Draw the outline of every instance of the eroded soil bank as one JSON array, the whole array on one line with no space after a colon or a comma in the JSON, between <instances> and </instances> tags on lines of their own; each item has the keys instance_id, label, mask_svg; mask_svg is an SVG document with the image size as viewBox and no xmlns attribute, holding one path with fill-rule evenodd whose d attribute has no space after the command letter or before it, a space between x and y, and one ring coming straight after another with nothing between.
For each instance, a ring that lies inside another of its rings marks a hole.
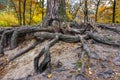
<instances>
[{"instance_id":1,"label":"eroded soil bank","mask_svg":"<svg viewBox=\"0 0 120 80\"><path fill-rule=\"evenodd\" d=\"M88 80L86 79L93 80L120 80L120 48L113 47L95 42L91 40L87 42L92 52L96 54L94 57L89 59L86 57L85 56L83 60L86 62L85 74L87 77L87 79L80 75L78 75L79 72L81 68L81 63L79 63L79 55L82 53L81 48L81 43L69 43L61 42L61 41L55 44L51 49L51 59L52 69L51 74L46 75L44 71L42 74L35 74L33 64L34 57L40 52L42 47L49 41L44 41L44 42L36 46L35 49L31 50L18 58L11 62L3 68L2 66L1 66L0 71L0 79L3 80ZM10 50L5 52L5 56L1 58L0 59L1 60L0 65L1 65L3 61L4 63L14 55L23 48L25 48L28 46L29 46L32 41L26 41L21 44L16 49ZM113 41L115 41L120 44L120 34L107 30L105 30L99 29L99 31L100 35L105 37L107 39ZM99 60L97 57L98 55L100 58Z\"/></svg>"}]
</instances>

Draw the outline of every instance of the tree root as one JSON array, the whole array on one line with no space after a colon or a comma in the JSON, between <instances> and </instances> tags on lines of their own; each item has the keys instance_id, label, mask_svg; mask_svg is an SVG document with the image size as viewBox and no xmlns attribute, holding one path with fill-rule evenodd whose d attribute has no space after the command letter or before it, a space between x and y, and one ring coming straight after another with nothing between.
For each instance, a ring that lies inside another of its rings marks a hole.
<instances>
[{"instance_id":1,"label":"tree root","mask_svg":"<svg viewBox=\"0 0 120 80\"><path fill-rule=\"evenodd\" d=\"M0 56L3 56L4 54L4 47L8 45L6 44L9 43L8 47L9 45L11 50L12 49L13 49L17 47L18 41L19 36L22 34L32 33L40 31L50 32L54 32L54 29L52 28L47 28L33 27L18 27L20 28L16 28L2 29L0 32L1 36L0 43ZM9 35L11 39L7 39L9 38Z\"/></svg>"},{"instance_id":2,"label":"tree root","mask_svg":"<svg viewBox=\"0 0 120 80\"><path fill-rule=\"evenodd\" d=\"M120 44L117 44L117 43L106 40L98 35L98 34L90 32L89 32L87 36L92 39L96 41L97 42L111 46L116 47L120 47Z\"/></svg>"},{"instance_id":3,"label":"tree root","mask_svg":"<svg viewBox=\"0 0 120 80\"><path fill-rule=\"evenodd\" d=\"M26 34L24 35L31 33L35 34L33 35L35 39L37 39L34 43L27 48L19 52L14 56L11 58L9 62L12 61L18 57L22 55L32 49L36 47L35 46L41 42L41 40L45 40L47 39L51 40L50 42L46 44L39 54L34 58L34 69L36 73L41 73L46 70L46 69L51 67L51 62L50 64L51 59L50 52L50 47L51 47L56 43L59 41L67 42L70 43L74 43L81 42L82 44L83 51L81 56L80 59L81 61L83 58L85 53L87 54L89 59L99 59L99 56L95 53L91 51L88 44L86 40L80 36L76 35L77 34L85 33L86 31L90 31L92 32L88 32L87 36L95 41L99 42L100 43L116 47L120 47L120 45L115 43L116 42L111 42L106 40L98 35L94 33L92 33L93 26L92 26L88 24L87 25L84 30L80 29L76 29L70 28L64 31L61 32L65 32L63 34L59 32L59 29L57 33L56 31L58 30L55 30L56 28L55 29L51 27L52 28L48 28L32 27L27 27L13 28L0 30L1 39L0 42L0 56L4 54L4 49L6 45L9 46L10 46L11 49L13 49L17 47L18 43L18 39L21 35L22 34ZM85 75L85 64L87 63L83 62L82 61L82 65L81 69L80 74L76 75L79 76L84 77L86 80L84 73ZM109 28L111 29L107 28L112 31L118 32L120 31L116 30ZM40 64L40 61L39 61L42 56L44 56L44 58ZM67 35L70 33L72 33L75 35ZM8 45L7 44L7 42L8 42L10 41L10 44ZM7 38L9 35L10 40L8 39ZM63 30L62 28L61 30ZM68 34L66 34L67 32ZM23 35L22 36L23 38Z\"/></svg>"},{"instance_id":4,"label":"tree root","mask_svg":"<svg viewBox=\"0 0 120 80\"><path fill-rule=\"evenodd\" d=\"M42 32L38 32L33 35L38 39L42 39L40 38L47 39L52 39L56 37L54 36L59 36L59 40L62 41L70 43L73 43L80 42L79 36L75 36L67 35L59 33L54 33Z\"/></svg>"},{"instance_id":5,"label":"tree root","mask_svg":"<svg viewBox=\"0 0 120 80\"><path fill-rule=\"evenodd\" d=\"M6 30L8 31L4 31L2 34L0 42L0 55L4 55L4 50L3 50L5 45L7 41L6 42L7 35L11 34L13 31L14 30Z\"/></svg>"},{"instance_id":6,"label":"tree root","mask_svg":"<svg viewBox=\"0 0 120 80\"><path fill-rule=\"evenodd\" d=\"M33 49L42 41L38 40L40 41L35 40L35 42L29 46L29 47L25 49L18 52L18 54L17 52L15 56L11 56L13 57L8 61L10 62L14 60L25 53L31 50L32 49Z\"/></svg>"},{"instance_id":7,"label":"tree root","mask_svg":"<svg viewBox=\"0 0 120 80\"><path fill-rule=\"evenodd\" d=\"M52 32L54 30L51 28L42 28L42 29L38 27L23 27L25 28L20 28L14 31L14 32L11 38L11 45L10 43L11 49L13 49L17 47L17 40L20 34L24 34L36 32L41 31Z\"/></svg>"},{"instance_id":8,"label":"tree root","mask_svg":"<svg viewBox=\"0 0 120 80\"><path fill-rule=\"evenodd\" d=\"M42 73L48 66L50 68L50 64L51 59L50 54L50 47L52 46L58 41L59 37L58 36L54 36L56 37L54 38L46 45L44 47L41 51L38 56L35 57L34 62L34 68L36 73ZM39 67L39 59L44 55L45 55L44 59L41 63ZM49 64L49 65L48 65L48 64Z\"/></svg>"},{"instance_id":9,"label":"tree root","mask_svg":"<svg viewBox=\"0 0 120 80\"><path fill-rule=\"evenodd\" d=\"M79 79L82 80L89 80L89 79L85 74L86 62L84 61L83 60L85 54L87 54L89 60L90 59L92 58L93 59L99 59L99 56L96 57L96 54L93 54L89 48L87 43L85 39L84 38L80 36L80 38L82 45L83 50L80 57L80 61L82 62L82 65L79 73L75 76L75 80Z\"/></svg>"},{"instance_id":10,"label":"tree root","mask_svg":"<svg viewBox=\"0 0 120 80\"><path fill-rule=\"evenodd\" d=\"M89 59L90 58L95 59L99 59L99 56L95 53L91 51L88 45L86 40L81 37L80 36L81 40L83 49L87 54Z\"/></svg>"},{"instance_id":11,"label":"tree root","mask_svg":"<svg viewBox=\"0 0 120 80\"><path fill-rule=\"evenodd\" d=\"M103 25L99 25L96 27L109 30L117 33L120 34L120 30L116 29L118 28L113 28Z\"/></svg>"}]
</instances>

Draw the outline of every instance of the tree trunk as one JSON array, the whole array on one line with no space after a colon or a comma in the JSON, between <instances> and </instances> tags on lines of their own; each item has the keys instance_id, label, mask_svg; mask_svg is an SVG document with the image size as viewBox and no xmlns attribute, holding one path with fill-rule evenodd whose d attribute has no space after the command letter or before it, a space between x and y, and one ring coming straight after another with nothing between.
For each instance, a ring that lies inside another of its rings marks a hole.
<instances>
[{"instance_id":1,"label":"tree trunk","mask_svg":"<svg viewBox=\"0 0 120 80\"><path fill-rule=\"evenodd\" d=\"M88 11L87 0L85 0L85 4L84 17L84 21L85 23L88 22Z\"/></svg>"},{"instance_id":2,"label":"tree trunk","mask_svg":"<svg viewBox=\"0 0 120 80\"><path fill-rule=\"evenodd\" d=\"M22 25L22 21L21 10L21 0L19 0L19 25Z\"/></svg>"},{"instance_id":3,"label":"tree trunk","mask_svg":"<svg viewBox=\"0 0 120 80\"><path fill-rule=\"evenodd\" d=\"M66 14L65 4L65 0L47 0L47 11L45 19L44 17L42 24L43 22L43 26L52 26L52 22L55 20L60 22L60 21L64 20L68 20L68 18Z\"/></svg>"},{"instance_id":4,"label":"tree trunk","mask_svg":"<svg viewBox=\"0 0 120 80\"><path fill-rule=\"evenodd\" d=\"M29 11L30 16L29 25L31 25L32 17L32 0L30 2L30 13Z\"/></svg>"},{"instance_id":5,"label":"tree trunk","mask_svg":"<svg viewBox=\"0 0 120 80\"><path fill-rule=\"evenodd\" d=\"M95 22L97 22L97 18L99 5L100 4L100 0L98 0L97 4L96 5L96 9L95 18Z\"/></svg>"},{"instance_id":6,"label":"tree trunk","mask_svg":"<svg viewBox=\"0 0 120 80\"><path fill-rule=\"evenodd\" d=\"M40 0L40 6L42 9L42 19L43 21L44 13L44 0Z\"/></svg>"},{"instance_id":7,"label":"tree trunk","mask_svg":"<svg viewBox=\"0 0 120 80\"><path fill-rule=\"evenodd\" d=\"M116 9L115 11L116 4L116 0L114 0L113 7L113 14L112 23L115 23L115 17Z\"/></svg>"},{"instance_id":8,"label":"tree trunk","mask_svg":"<svg viewBox=\"0 0 120 80\"><path fill-rule=\"evenodd\" d=\"M27 24L25 22L26 16L25 18L26 6L26 0L24 0L23 9L23 25Z\"/></svg>"}]
</instances>

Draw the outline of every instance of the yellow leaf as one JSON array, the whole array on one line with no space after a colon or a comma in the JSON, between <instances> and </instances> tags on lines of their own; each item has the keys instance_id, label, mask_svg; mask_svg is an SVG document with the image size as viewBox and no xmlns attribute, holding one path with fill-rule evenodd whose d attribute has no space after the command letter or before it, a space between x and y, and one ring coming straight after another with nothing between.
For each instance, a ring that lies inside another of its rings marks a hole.
<instances>
[{"instance_id":1,"label":"yellow leaf","mask_svg":"<svg viewBox=\"0 0 120 80\"><path fill-rule=\"evenodd\" d=\"M48 74L47 77L47 78L51 79L49 78L52 78L52 74Z\"/></svg>"}]
</instances>

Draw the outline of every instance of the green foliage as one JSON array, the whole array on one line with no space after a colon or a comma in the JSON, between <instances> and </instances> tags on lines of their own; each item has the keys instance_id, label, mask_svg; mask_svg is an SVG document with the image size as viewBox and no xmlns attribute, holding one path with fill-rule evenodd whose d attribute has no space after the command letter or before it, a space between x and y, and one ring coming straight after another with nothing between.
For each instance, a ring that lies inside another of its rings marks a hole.
<instances>
[{"instance_id":1,"label":"green foliage","mask_svg":"<svg viewBox=\"0 0 120 80\"><path fill-rule=\"evenodd\" d=\"M77 63L77 67L80 68L82 65L82 61L80 59Z\"/></svg>"}]
</instances>

